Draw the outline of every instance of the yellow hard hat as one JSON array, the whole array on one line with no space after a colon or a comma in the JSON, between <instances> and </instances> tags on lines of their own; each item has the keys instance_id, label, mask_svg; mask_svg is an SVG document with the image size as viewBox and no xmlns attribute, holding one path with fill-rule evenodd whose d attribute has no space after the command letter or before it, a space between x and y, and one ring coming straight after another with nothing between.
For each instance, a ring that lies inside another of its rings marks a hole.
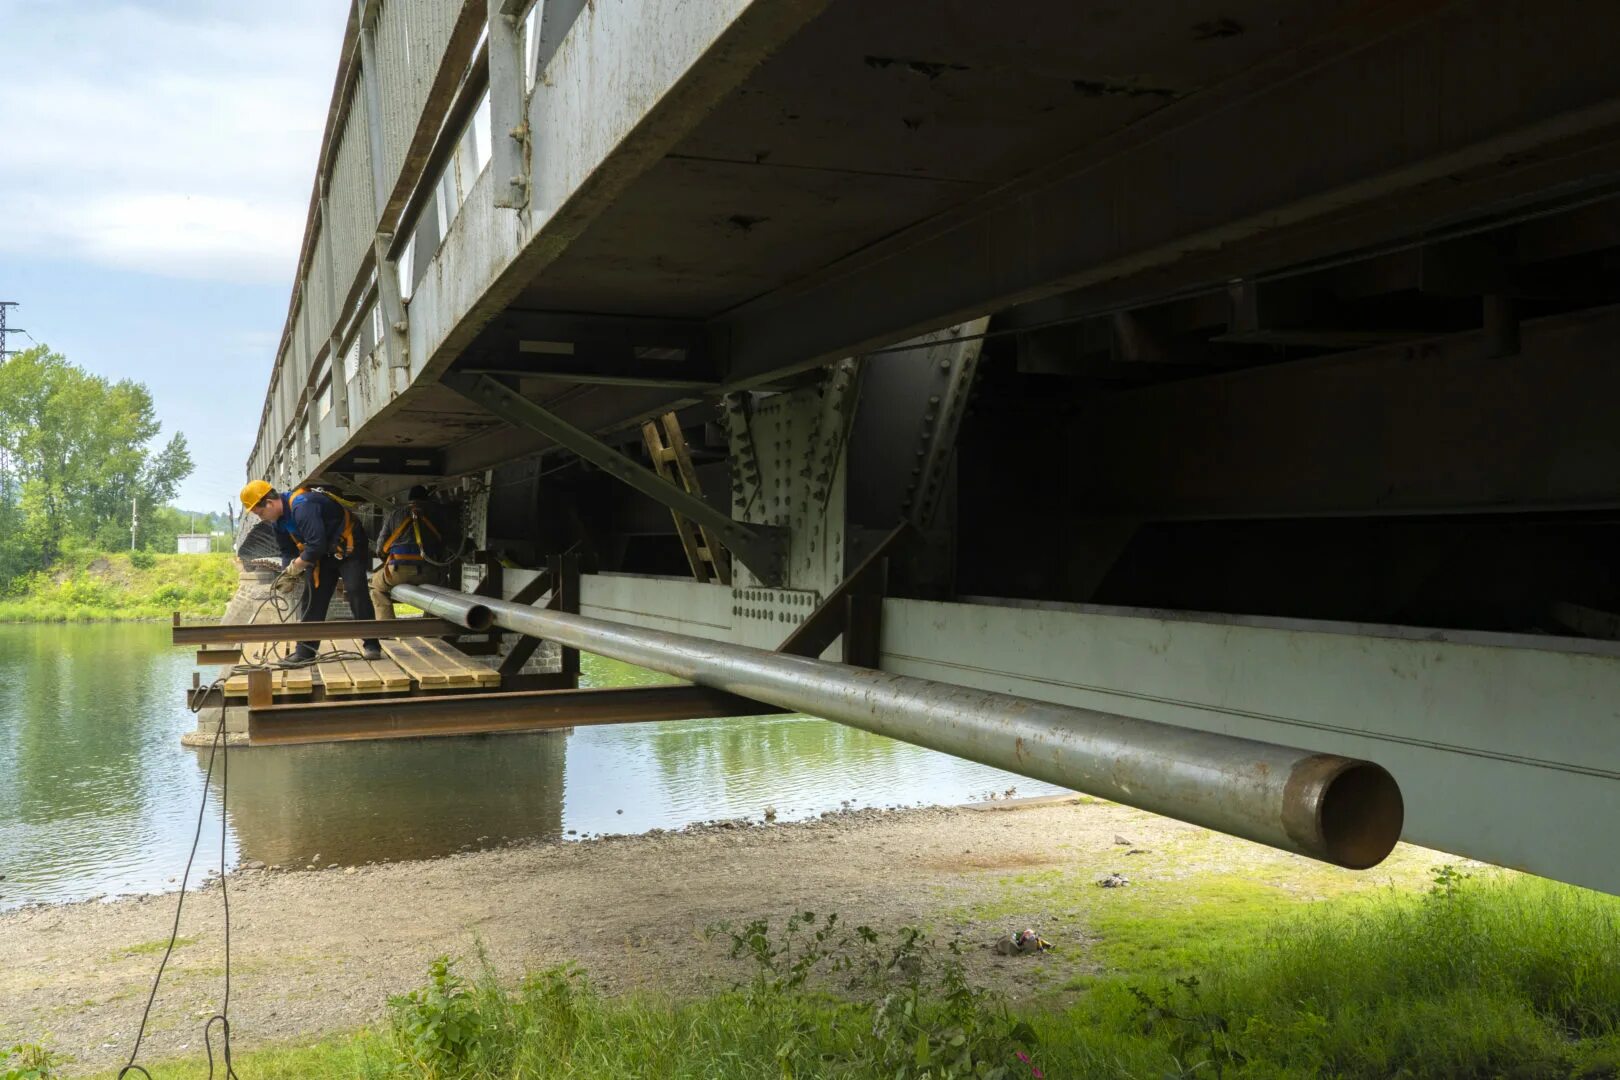
<instances>
[{"instance_id":1,"label":"yellow hard hat","mask_svg":"<svg viewBox=\"0 0 1620 1080\"><path fill-rule=\"evenodd\" d=\"M274 493L274 488L270 483L261 479L249 481L241 490L240 499L244 510L250 511L268 496Z\"/></svg>"}]
</instances>

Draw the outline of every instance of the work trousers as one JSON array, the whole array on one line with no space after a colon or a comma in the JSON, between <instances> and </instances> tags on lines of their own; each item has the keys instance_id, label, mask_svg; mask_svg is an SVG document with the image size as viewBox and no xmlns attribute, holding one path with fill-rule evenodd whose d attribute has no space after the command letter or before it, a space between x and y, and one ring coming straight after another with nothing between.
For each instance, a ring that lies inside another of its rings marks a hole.
<instances>
[{"instance_id":1,"label":"work trousers","mask_svg":"<svg viewBox=\"0 0 1620 1080\"><path fill-rule=\"evenodd\" d=\"M358 526L354 529L356 550L342 561L327 555L305 574L308 584L301 621L316 622L325 620L338 580L342 580L351 610L356 619L369 620L376 618L367 586L368 557L366 536ZM300 642L294 655L296 659L309 660L318 654L319 640ZM364 646L375 646L379 643L374 638L363 641Z\"/></svg>"},{"instance_id":2,"label":"work trousers","mask_svg":"<svg viewBox=\"0 0 1620 1080\"><path fill-rule=\"evenodd\" d=\"M395 615L389 591L394 585L407 584L437 585L441 579L440 568L421 561L394 561L375 571L370 577L370 596L378 619L393 619Z\"/></svg>"}]
</instances>

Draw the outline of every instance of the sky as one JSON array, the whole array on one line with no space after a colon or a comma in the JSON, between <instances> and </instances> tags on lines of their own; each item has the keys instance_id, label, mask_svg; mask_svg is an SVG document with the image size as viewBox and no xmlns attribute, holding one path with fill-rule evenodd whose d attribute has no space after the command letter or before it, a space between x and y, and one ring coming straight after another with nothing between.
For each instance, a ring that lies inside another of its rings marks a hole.
<instances>
[{"instance_id":1,"label":"sky","mask_svg":"<svg viewBox=\"0 0 1620 1080\"><path fill-rule=\"evenodd\" d=\"M121 4L89 0L0 0L0 300L18 301L8 321L30 332L10 337L8 349L43 343L94 374L139 380L151 388L166 440L175 430L185 433L197 468L175 501L189 510L222 510L240 487L284 321L349 0L130 0Z\"/></svg>"}]
</instances>

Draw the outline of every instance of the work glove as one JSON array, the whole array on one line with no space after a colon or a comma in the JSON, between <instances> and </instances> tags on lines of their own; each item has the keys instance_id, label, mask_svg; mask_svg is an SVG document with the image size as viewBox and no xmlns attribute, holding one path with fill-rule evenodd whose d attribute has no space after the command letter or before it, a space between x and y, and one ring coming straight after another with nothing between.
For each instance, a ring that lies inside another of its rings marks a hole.
<instances>
[{"instance_id":1,"label":"work glove","mask_svg":"<svg viewBox=\"0 0 1620 1080\"><path fill-rule=\"evenodd\" d=\"M301 579L307 568L307 564L300 559L294 559L275 580L272 586L274 591L281 594L288 594L294 592L300 587Z\"/></svg>"}]
</instances>

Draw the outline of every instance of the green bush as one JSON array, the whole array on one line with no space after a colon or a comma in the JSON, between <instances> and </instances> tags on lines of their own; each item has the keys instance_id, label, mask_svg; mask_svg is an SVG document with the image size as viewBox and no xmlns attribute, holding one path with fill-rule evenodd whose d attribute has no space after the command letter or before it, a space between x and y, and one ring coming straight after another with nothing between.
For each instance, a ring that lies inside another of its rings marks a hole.
<instances>
[{"instance_id":1,"label":"green bush","mask_svg":"<svg viewBox=\"0 0 1620 1080\"><path fill-rule=\"evenodd\" d=\"M0 1060L0 1080L48 1080L57 1074L53 1070L59 1059L51 1052L38 1044L16 1044L6 1050L6 1056Z\"/></svg>"},{"instance_id":2,"label":"green bush","mask_svg":"<svg viewBox=\"0 0 1620 1080\"><path fill-rule=\"evenodd\" d=\"M13 580L0 596L0 622L101 621L164 617L177 609L190 616L219 616L233 595L237 585L236 563L229 553L202 555L155 554L141 551L117 553L74 551L57 565L78 568L58 582L61 571L32 573Z\"/></svg>"},{"instance_id":3,"label":"green bush","mask_svg":"<svg viewBox=\"0 0 1620 1080\"><path fill-rule=\"evenodd\" d=\"M442 955L431 963L427 985L409 993L391 998L395 1043L403 1061L427 1077L457 1077L463 1075L483 1032L483 1020L475 1006L473 997L464 980L452 970L453 960Z\"/></svg>"}]
</instances>

